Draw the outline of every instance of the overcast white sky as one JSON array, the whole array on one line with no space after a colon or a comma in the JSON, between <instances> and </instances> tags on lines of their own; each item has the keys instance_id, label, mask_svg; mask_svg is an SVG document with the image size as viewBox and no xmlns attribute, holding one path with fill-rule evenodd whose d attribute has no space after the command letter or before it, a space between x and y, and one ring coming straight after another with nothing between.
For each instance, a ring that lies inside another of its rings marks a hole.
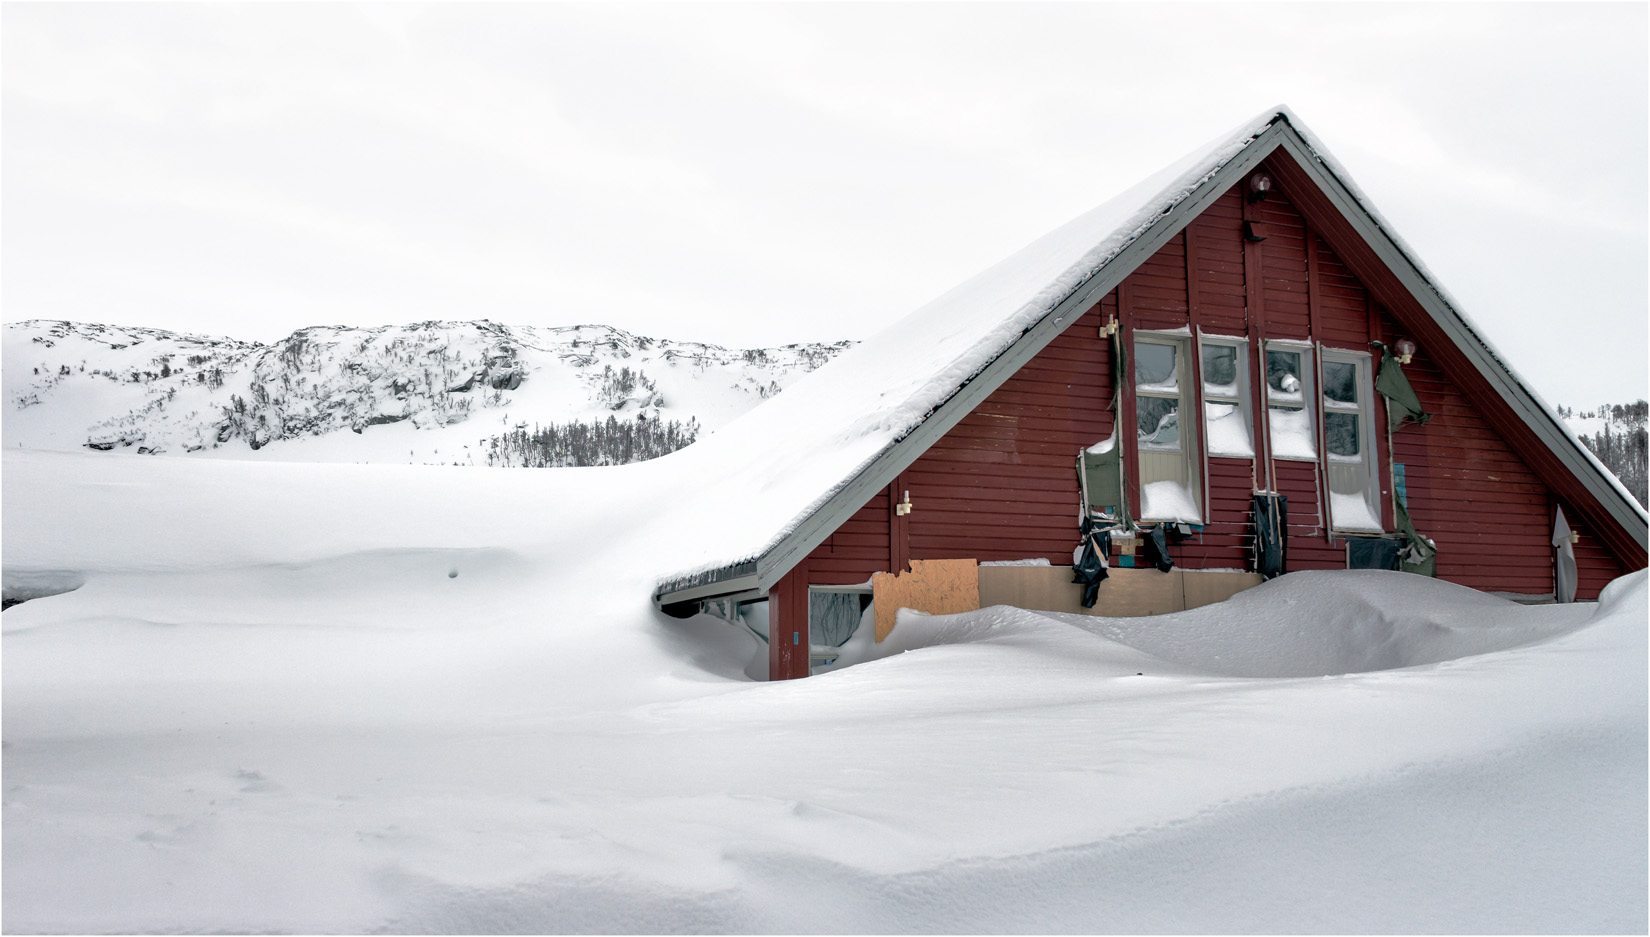
<instances>
[{"instance_id":1,"label":"overcast white sky","mask_svg":"<svg viewBox=\"0 0 1650 937\"><path fill-rule=\"evenodd\" d=\"M270 341L304 325L484 318L515 324L610 323L647 334L746 345L862 337L1264 108L1286 102L1320 136L1464 308L1548 401L1587 406L1646 394L1650 171L1646 4L1004 5L96 5L4 4L0 296L6 320L62 318L155 326Z\"/></svg>"}]
</instances>

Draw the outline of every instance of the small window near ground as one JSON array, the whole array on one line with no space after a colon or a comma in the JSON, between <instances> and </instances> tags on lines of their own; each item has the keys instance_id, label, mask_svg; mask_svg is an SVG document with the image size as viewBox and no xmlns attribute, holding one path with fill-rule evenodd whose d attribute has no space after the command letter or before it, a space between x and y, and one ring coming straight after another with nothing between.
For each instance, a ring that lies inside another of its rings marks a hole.
<instances>
[{"instance_id":1,"label":"small window near ground","mask_svg":"<svg viewBox=\"0 0 1650 937\"><path fill-rule=\"evenodd\" d=\"M1239 341L1213 341L1207 339L1201 342L1203 399L1206 448L1209 456L1252 458L1254 453L1247 392L1248 387L1246 345Z\"/></svg>"},{"instance_id":2,"label":"small window near ground","mask_svg":"<svg viewBox=\"0 0 1650 937\"><path fill-rule=\"evenodd\" d=\"M1378 484L1373 440L1372 391L1369 356L1356 353L1327 350L1323 352L1322 381L1323 431L1327 465L1331 523L1334 530L1354 532L1381 532Z\"/></svg>"},{"instance_id":3,"label":"small window near ground","mask_svg":"<svg viewBox=\"0 0 1650 937\"><path fill-rule=\"evenodd\" d=\"M1314 408L1307 405L1312 401L1310 382L1310 349L1299 346L1269 344L1265 351L1267 390L1268 420L1273 458L1282 459L1315 460L1317 456Z\"/></svg>"},{"instance_id":4,"label":"small window near ground","mask_svg":"<svg viewBox=\"0 0 1650 937\"><path fill-rule=\"evenodd\" d=\"M1202 522L1200 503L1201 472L1194 470L1196 420L1182 418L1192 410L1193 393L1189 338L1138 334L1135 341L1134 366L1138 472L1141 496L1141 520L1149 521Z\"/></svg>"},{"instance_id":5,"label":"small window near ground","mask_svg":"<svg viewBox=\"0 0 1650 937\"><path fill-rule=\"evenodd\" d=\"M817 647L841 647L860 626L865 609L871 605L872 595L869 587L815 587L810 587L809 600L809 625L810 643Z\"/></svg>"}]
</instances>

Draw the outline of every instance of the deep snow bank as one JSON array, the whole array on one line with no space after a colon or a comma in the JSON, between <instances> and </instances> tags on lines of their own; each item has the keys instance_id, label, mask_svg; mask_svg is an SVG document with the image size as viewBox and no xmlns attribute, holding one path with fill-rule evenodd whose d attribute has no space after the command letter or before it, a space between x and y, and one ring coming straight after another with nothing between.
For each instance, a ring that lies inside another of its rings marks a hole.
<instances>
[{"instance_id":1,"label":"deep snow bank","mask_svg":"<svg viewBox=\"0 0 1650 937\"><path fill-rule=\"evenodd\" d=\"M1433 663L1501 650L1569 632L1589 621L1602 607L1585 604L1559 607L1529 607L1451 583L1397 572L1348 570L1295 572L1241 593L1224 602L1173 614L1144 618L1096 618L1060 614L1061 620L1162 658L1221 674L1252 677L1296 677L1377 671ZM1637 582L1642 601L1643 577L1623 583Z\"/></svg>"},{"instance_id":2,"label":"deep snow bank","mask_svg":"<svg viewBox=\"0 0 1650 937\"><path fill-rule=\"evenodd\" d=\"M1507 649L1573 631L1635 596L1643 603L1643 574L1622 578L1598 605L1528 606L1447 582L1397 572L1351 570L1295 572L1218 603L1182 612L1146 617L1118 618L994 608L940 617L902 609L895 629L880 645L870 640L868 618L844 646L834 670L923 648L1030 640L1056 632L1055 622L1147 654L1160 671L1166 662L1175 670L1235 676L1284 678L1372 672L1428 664Z\"/></svg>"},{"instance_id":3,"label":"deep snow bank","mask_svg":"<svg viewBox=\"0 0 1650 937\"><path fill-rule=\"evenodd\" d=\"M681 483L661 461L612 469L484 472L407 466L309 465L39 453L4 456L4 569L73 572L85 585L9 609L3 622L5 931L690 931L1644 930L1645 916L1646 587L1642 572L1611 586L1598 606L1522 609L1411 577L1293 576L1205 614L1077 624L1001 606L950 617L907 616L861 665L786 684L751 683L739 669L757 642L708 616L680 623L652 613L646 596L659 571L679 562L658 533ZM1323 670L1408 661L1401 669L1299 680L1224 676L1230 656L1250 641L1272 665L1313 621L1355 636L1290 659Z\"/></svg>"}]
</instances>

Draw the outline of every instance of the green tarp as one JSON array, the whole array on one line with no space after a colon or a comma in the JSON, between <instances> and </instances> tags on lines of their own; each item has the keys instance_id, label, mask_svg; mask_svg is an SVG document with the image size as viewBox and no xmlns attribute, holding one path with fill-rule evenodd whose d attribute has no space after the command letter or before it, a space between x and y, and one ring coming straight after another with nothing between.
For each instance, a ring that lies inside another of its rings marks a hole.
<instances>
[{"instance_id":1,"label":"green tarp","mask_svg":"<svg viewBox=\"0 0 1650 937\"><path fill-rule=\"evenodd\" d=\"M1436 578L1437 548L1417 532L1407 511L1407 489L1403 464L1396 464L1394 468L1395 482L1394 502L1395 512L1395 527L1406 543L1406 547L1400 554L1400 570Z\"/></svg>"},{"instance_id":2,"label":"green tarp","mask_svg":"<svg viewBox=\"0 0 1650 937\"><path fill-rule=\"evenodd\" d=\"M1381 361L1375 387L1387 399L1388 431L1395 431L1407 419L1419 425L1427 422L1433 417L1424 411L1417 395L1404 374L1400 363L1384 343L1374 341L1373 346L1381 351ZM1394 464L1394 484L1395 526L1406 542L1406 548L1400 553L1400 567L1403 571L1436 577L1436 547L1417 532L1407 511L1407 494L1403 464Z\"/></svg>"},{"instance_id":3,"label":"green tarp","mask_svg":"<svg viewBox=\"0 0 1650 937\"><path fill-rule=\"evenodd\" d=\"M1381 350L1381 361L1375 387L1388 401L1387 411L1389 429L1396 429L1406 418L1418 424L1425 424L1432 417L1422 409L1419 399L1403 372L1400 364L1383 343L1372 343Z\"/></svg>"}]
</instances>

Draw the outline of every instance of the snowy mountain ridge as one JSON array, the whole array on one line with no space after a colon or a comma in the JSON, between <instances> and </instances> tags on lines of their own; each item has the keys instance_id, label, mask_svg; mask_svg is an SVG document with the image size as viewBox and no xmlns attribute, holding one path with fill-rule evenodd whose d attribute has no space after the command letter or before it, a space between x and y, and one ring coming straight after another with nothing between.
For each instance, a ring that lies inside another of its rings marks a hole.
<instances>
[{"instance_id":1,"label":"snowy mountain ridge","mask_svg":"<svg viewBox=\"0 0 1650 937\"><path fill-rule=\"evenodd\" d=\"M369 328L322 326L301 329L272 345L154 329L51 320L6 323L4 344L5 446L9 449L90 449L303 461L396 461L485 464L499 437L549 423L604 423L610 416L662 426L678 422L689 442L699 429L713 430L852 345L848 341L747 349L641 336L603 324L556 327L510 326L484 320L412 323Z\"/></svg>"}]
</instances>

